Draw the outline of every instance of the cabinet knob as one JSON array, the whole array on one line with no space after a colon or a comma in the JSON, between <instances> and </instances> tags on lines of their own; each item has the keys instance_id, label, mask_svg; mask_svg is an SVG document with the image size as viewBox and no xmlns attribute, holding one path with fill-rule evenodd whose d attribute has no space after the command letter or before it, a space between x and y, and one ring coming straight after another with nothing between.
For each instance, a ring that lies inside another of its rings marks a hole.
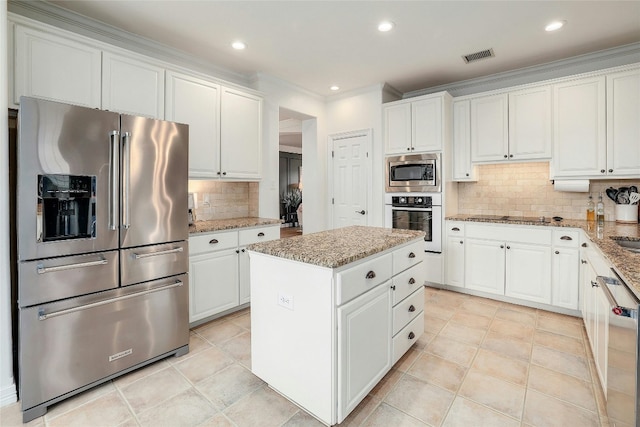
<instances>
[{"instance_id":1,"label":"cabinet knob","mask_svg":"<svg viewBox=\"0 0 640 427\"><path fill-rule=\"evenodd\" d=\"M598 282L590 281L590 282L593 288L594 287L598 287L600 286L596 283Z\"/></svg>"},{"instance_id":2,"label":"cabinet knob","mask_svg":"<svg viewBox=\"0 0 640 427\"><path fill-rule=\"evenodd\" d=\"M511 158L513 158L513 155L511 154L508 156Z\"/></svg>"},{"instance_id":3,"label":"cabinet knob","mask_svg":"<svg viewBox=\"0 0 640 427\"><path fill-rule=\"evenodd\" d=\"M560 252L559 251L555 251L555 254L560 254Z\"/></svg>"},{"instance_id":4,"label":"cabinet knob","mask_svg":"<svg viewBox=\"0 0 640 427\"><path fill-rule=\"evenodd\" d=\"M410 278L408 282L411 286L412 285L415 284L415 280L414 278Z\"/></svg>"},{"instance_id":5,"label":"cabinet knob","mask_svg":"<svg viewBox=\"0 0 640 427\"><path fill-rule=\"evenodd\" d=\"M609 169L608 172L611 173L613 172L613 169Z\"/></svg>"},{"instance_id":6,"label":"cabinet knob","mask_svg":"<svg viewBox=\"0 0 640 427\"><path fill-rule=\"evenodd\" d=\"M505 153L504 158L508 158L508 157Z\"/></svg>"},{"instance_id":7,"label":"cabinet knob","mask_svg":"<svg viewBox=\"0 0 640 427\"><path fill-rule=\"evenodd\" d=\"M234 252L238 253L241 251L237 250Z\"/></svg>"},{"instance_id":8,"label":"cabinet knob","mask_svg":"<svg viewBox=\"0 0 640 427\"><path fill-rule=\"evenodd\" d=\"M411 147L411 150L414 150L414 147Z\"/></svg>"},{"instance_id":9,"label":"cabinet knob","mask_svg":"<svg viewBox=\"0 0 640 427\"><path fill-rule=\"evenodd\" d=\"M582 264L587 264L587 261L583 259L581 261Z\"/></svg>"},{"instance_id":10,"label":"cabinet knob","mask_svg":"<svg viewBox=\"0 0 640 427\"><path fill-rule=\"evenodd\" d=\"M395 291L396 290L396 286L394 284L393 286L392 284L391 289Z\"/></svg>"},{"instance_id":11,"label":"cabinet knob","mask_svg":"<svg viewBox=\"0 0 640 427\"><path fill-rule=\"evenodd\" d=\"M453 231L459 231L461 230L457 227L453 227L452 230Z\"/></svg>"},{"instance_id":12,"label":"cabinet knob","mask_svg":"<svg viewBox=\"0 0 640 427\"><path fill-rule=\"evenodd\" d=\"M509 249L510 249L510 246L507 245L506 248Z\"/></svg>"},{"instance_id":13,"label":"cabinet knob","mask_svg":"<svg viewBox=\"0 0 640 427\"><path fill-rule=\"evenodd\" d=\"M573 239L569 236L565 236L567 235L563 236L559 239L563 240L570 241Z\"/></svg>"},{"instance_id":14,"label":"cabinet knob","mask_svg":"<svg viewBox=\"0 0 640 427\"><path fill-rule=\"evenodd\" d=\"M246 249L241 249L241 252L245 253L246 251Z\"/></svg>"},{"instance_id":15,"label":"cabinet knob","mask_svg":"<svg viewBox=\"0 0 640 427\"><path fill-rule=\"evenodd\" d=\"M209 241L209 245L210 243L211 245L219 243L220 242L216 239L213 239Z\"/></svg>"},{"instance_id":16,"label":"cabinet knob","mask_svg":"<svg viewBox=\"0 0 640 427\"><path fill-rule=\"evenodd\" d=\"M459 241L460 244L464 244L463 243L462 239L461 241Z\"/></svg>"},{"instance_id":17,"label":"cabinet knob","mask_svg":"<svg viewBox=\"0 0 640 427\"><path fill-rule=\"evenodd\" d=\"M416 310L414 305L410 305L410 307L408 309L409 312L415 312L415 310Z\"/></svg>"},{"instance_id":18,"label":"cabinet knob","mask_svg":"<svg viewBox=\"0 0 640 427\"><path fill-rule=\"evenodd\" d=\"M226 175L227 173L226 172L222 172L222 175Z\"/></svg>"},{"instance_id":19,"label":"cabinet knob","mask_svg":"<svg viewBox=\"0 0 640 427\"><path fill-rule=\"evenodd\" d=\"M588 246L586 242L584 244L583 242L581 246L586 248Z\"/></svg>"},{"instance_id":20,"label":"cabinet knob","mask_svg":"<svg viewBox=\"0 0 640 427\"><path fill-rule=\"evenodd\" d=\"M366 279L372 279L376 277L376 275L374 271L369 271L366 275Z\"/></svg>"},{"instance_id":21,"label":"cabinet knob","mask_svg":"<svg viewBox=\"0 0 640 427\"><path fill-rule=\"evenodd\" d=\"M410 259L411 257L411 259L416 257L415 253L411 252L410 252L408 256Z\"/></svg>"},{"instance_id":22,"label":"cabinet knob","mask_svg":"<svg viewBox=\"0 0 640 427\"><path fill-rule=\"evenodd\" d=\"M218 170L217 175L221 175L221 172L219 171Z\"/></svg>"},{"instance_id":23,"label":"cabinet knob","mask_svg":"<svg viewBox=\"0 0 640 427\"><path fill-rule=\"evenodd\" d=\"M411 331L408 336L408 339L411 340L415 338L415 336L414 332Z\"/></svg>"},{"instance_id":24,"label":"cabinet knob","mask_svg":"<svg viewBox=\"0 0 640 427\"><path fill-rule=\"evenodd\" d=\"M263 237L266 235L262 232L260 232L256 235L259 237Z\"/></svg>"},{"instance_id":25,"label":"cabinet knob","mask_svg":"<svg viewBox=\"0 0 640 427\"><path fill-rule=\"evenodd\" d=\"M500 245L500 248L503 249L504 247L504 245Z\"/></svg>"},{"instance_id":26,"label":"cabinet knob","mask_svg":"<svg viewBox=\"0 0 640 427\"><path fill-rule=\"evenodd\" d=\"M407 151L410 151L410 149L411 148L407 147Z\"/></svg>"},{"instance_id":27,"label":"cabinet knob","mask_svg":"<svg viewBox=\"0 0 640 427\"><path fill-rule=\"evenodd\" d=\"M468 177L469 175L469 173L467 173L464 175Z\"/></svg>"},{"instance_id":28,"label":"cabinet knob","mask_svg":"<svg viewBox=\"0 0 640 427\"><path fill-rule=\"evenodd\" d=\"M605 173L605 169L601 169L600 173L601 171L601 173Z\"/></svg>"}]
</instances>

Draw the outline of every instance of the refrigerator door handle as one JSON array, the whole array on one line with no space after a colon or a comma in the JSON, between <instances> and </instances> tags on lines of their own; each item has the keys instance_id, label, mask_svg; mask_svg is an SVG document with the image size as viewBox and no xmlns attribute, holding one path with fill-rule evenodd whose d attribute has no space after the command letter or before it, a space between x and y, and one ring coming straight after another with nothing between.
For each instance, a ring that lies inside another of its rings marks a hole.
<instances>
[{"instance_id":1,"label":"refrigerator door handle","mask_svg":"<svg viewBox=\"0 0 640 427\"><path fill-rule=\"evenodd\" d=\"M172 249L159 251L155 252L143 253L144 254L133 253L133 257L136 259L140 259L150 257L169 254L181 252L183 252L183 247L180 247Z\"/></svg>"},{"instance_id":2,"label":"refrigerator door handle","mask_svg":"<svg viewBox=\"0 0 640 427\"><path fill-rule=\"evenodd\" d=\"M123 159L122 172L123 186L122 209L122 226L125 230L130 228L130 205L129 201L130 193L130 174L131 152L130 148L131 132L123 132Z\"/></svg>"},{"instance_id":3,"label":"refrigerator door handle","mask_svg":"<svg viewBox=\"0 0 640 427\"><path fill-rule=\"evenodd\" d=\"M37 269L37 274L42 274L67 270L73 269L90 267L95 266L108 264L108 261L105 259L94 261L88 262L69 264L64 265L49 267L45 267L41 265L43 264L38 264Z\"/></svg>"},{"instance_id":4,"label":"refrigerator door handle","mask_svg":"<svg viewBox=\"0 0 640 427\"><path fill-rule=\"evenodd\" d=\"M119 163L118 143L119 137L119 132L115 130L110 133L110 168L109 172L110 176L109 199L109 222L108 226L110 230L117 230L118 200L118 185Z\"/></svg>"},{"instance_id":5,"label":"refrigerator door handle","mask_svg":"<svg viewBox=\"0 0 640 427\"><path fill-rule=\"evenodd\" d=\"M100 301L71 308L49 313L44 313L44 311L39 312L38 320L43 321L51 318L68 314L112 303L157 292L162 291L181 286L183 285L183 281L177 280L174 283L166 286L155 288L114 298L108 298Z\"/></svg>"}]
</instances>

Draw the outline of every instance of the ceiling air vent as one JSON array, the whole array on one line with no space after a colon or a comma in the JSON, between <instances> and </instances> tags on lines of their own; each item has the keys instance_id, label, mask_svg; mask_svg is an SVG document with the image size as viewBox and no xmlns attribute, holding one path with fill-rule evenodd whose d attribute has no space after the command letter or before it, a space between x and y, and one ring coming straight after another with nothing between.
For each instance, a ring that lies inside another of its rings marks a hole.
<instances>
[{"instance_id":1,"label":"ceiling air vent","mask_svg":"<svg viewBox=\"0 0 640 427\"><path fill-rule=\"evenodd\" d=\"M467 63L473 62L487 58L495 57L495 55L493 51L493 49L489 49L481 51L461 56L466 64Z\"/></svg>"}]
</instances>

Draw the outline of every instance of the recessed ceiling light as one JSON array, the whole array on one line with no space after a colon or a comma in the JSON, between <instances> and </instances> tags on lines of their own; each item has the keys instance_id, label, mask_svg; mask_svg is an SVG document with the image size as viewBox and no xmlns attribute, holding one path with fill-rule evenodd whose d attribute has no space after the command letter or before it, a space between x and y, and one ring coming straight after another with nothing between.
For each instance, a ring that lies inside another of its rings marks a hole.
<instances>
[{"instance_id":1,"label":"recessed ceiling light","mask_svg":"<svg viewBox=\"0 0 640 427\"><path fill-rule=\"evenodd\" d=\"M341 88L340 87L336 85L332 85L330 88L331 91L337 91Z\"/></svg>"},{"instance_id":2,"label":"recessed ceiling light","mask_svg":"<svg viewBox=\"0 0 640 427\"><path fill-rule=\"evenodd\" d=\"M232 47L237 50L242 50L246 49L247 45L244 42L240 41L236 41L232 43Z\"/></svg>"},{"instance_id":3,"label":"recessed ceiling light","mask_svg":"<svg viewBox=\"0 0 640 427\"><path fill-rule=\"evenodd\" d=\"M567 21L554 21L545 26L545 31L550 32L558 30L564 26L566 22Z\"/></svg>"},{"instance_id":4,"label":"recessed ceiling light","mask_svg":"<svg viewBox=\"0 0 640 427\"><path fill-rule=\"evenodd\" d=\"M389 21L382 21L378 26L378 30L381 32L387 32L393 29L395 24L393 22Z\"/></svg>"}]
</instances>

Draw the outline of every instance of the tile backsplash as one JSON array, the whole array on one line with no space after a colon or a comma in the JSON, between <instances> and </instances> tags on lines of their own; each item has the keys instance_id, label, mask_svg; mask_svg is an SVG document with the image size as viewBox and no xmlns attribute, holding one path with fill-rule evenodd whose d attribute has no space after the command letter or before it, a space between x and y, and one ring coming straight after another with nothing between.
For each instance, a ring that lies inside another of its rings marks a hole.
<instances>
[{"instance_id":1,"label":"tile backsplash","mask_svg":"<svg viewBox=\"0 0 640 427\"><path fill-rule=\"evenodd\" d=\"M233 182L198 180L190 180L188 186L189 192L196 193L197 206L196 211L196 220L205 220L250 217L257 217L259 214L259 184L256 182Z\"/></svg>"},{"instance_id":2,"label":"tile backsplash","mask_svg":"<svg viewBox=\"0 0 640 427\"><path fill-rule=\"evenodd\" d=\"M547 217L560 216L569 219L585 219L586 206L588 199L588 193L567 192L555 191L549 176L549 162L538 162L534 163L516 163L478 166L478 183L458 183L459 214L484 215L543 216ZM632 180L591 180L589 190L593 197L595 203L598 197L598 193L602 191L605 210L605 220L614 221L614 203L606 196L605 189L611 186L615 188L632 185L640 186L640 179Z\"/></svg>"}]
</instances>

